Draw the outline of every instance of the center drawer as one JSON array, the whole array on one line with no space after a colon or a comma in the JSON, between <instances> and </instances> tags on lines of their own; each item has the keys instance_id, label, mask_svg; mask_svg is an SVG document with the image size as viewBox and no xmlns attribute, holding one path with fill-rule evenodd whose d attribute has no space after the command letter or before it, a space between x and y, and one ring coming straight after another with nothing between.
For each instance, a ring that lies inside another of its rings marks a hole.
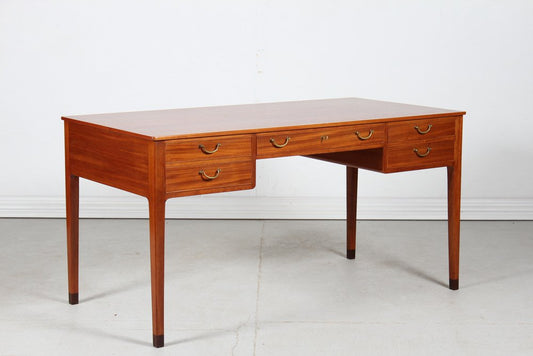
<instances>
[{"instance_id":1,"label":"center drawer","mask_svg":"<svg viewBox=\"0 0 533 356\"><path fill-rule=\"evenodd\" d=\"M385 141L385 124L371 124L365 125L357 125L311 129L281 131L257 134L257 158L264 158L297 155L305 155L321 153L347 151L365 148L382 147Z\"/></svg>"}]
</instances>

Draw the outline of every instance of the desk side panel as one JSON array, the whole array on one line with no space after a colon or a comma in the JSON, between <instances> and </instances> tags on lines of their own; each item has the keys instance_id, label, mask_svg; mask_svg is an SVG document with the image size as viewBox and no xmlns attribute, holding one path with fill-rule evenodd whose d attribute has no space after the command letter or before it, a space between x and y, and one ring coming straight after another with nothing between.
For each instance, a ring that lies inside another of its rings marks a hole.
<instances>
[{"instance_id":1,"label":"desk side panel","mask_svg":"<svg viewBox=\"0 0 533 356\"><path fill-rule=\"evenodd\" d=\"M126 134L103 128L74 123L74 122L65 121L66 128L65 132L68 136L69 161L71 173L78 176L110 186L144 196L148 196L148 156L150 141Z\"/></svg>"}]
</instances>

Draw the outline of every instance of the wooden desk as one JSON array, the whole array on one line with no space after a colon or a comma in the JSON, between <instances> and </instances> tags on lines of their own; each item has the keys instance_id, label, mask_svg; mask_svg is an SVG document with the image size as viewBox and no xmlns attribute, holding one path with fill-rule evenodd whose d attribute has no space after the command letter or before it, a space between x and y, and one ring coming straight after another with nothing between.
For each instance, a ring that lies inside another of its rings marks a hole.
<instances>
[{"instance_id":1,"label":"wooden desk","mask_svg":"<svg viewBox=\"0 0 533 356\"><path fill-rule=\"evenodd\" d=\"M154 347L164 346L164 253L165 203L168 198L255 188L256 159L300 155L345 165L347 178L347 259L355 259L357 185L358 167L386 173L447 166L448 194L449 288L458 290L462 119L464 112L354 98L336 99L215 107L89 115L63 117L65 130L66 192L69 303L78 304L79 176L84 178L147 197L149 205L153 340Z\"/></svg>"}]
</instances>

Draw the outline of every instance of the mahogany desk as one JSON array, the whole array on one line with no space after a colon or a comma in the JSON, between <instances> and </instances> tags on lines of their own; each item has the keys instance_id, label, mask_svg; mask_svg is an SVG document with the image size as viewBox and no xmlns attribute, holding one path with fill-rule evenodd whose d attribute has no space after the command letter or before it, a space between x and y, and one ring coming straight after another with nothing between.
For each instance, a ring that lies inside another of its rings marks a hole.
<instances>
[{"instance_id":1,"label":"mahogany desk","mask_svg":"<svg viewBox=\"0 0 533 356\"><path fill-rule=\"evenodd\" d=\"M354 98L320 100L152 111L74 116L63 117L65 132L66 196L69 303L78 304L79 176L91 180L147 197L149 205L153 346L158 347L164 346L164 251L165 203L168 198L255 188L256 159L300 155L345 165L347 178L347 259L355 259L357 185L358 167L386 173L447 166L448 205L449 288L458 290L462 122L464 112Z\"/></svg>"}]
</instances>

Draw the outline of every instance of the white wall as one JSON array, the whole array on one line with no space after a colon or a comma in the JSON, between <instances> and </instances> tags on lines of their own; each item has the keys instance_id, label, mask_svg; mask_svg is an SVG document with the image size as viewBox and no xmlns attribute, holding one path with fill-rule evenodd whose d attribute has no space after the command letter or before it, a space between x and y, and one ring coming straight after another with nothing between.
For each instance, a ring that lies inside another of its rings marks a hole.
<instances>
[{"instance_id":1,"label":"white wall","mask_svg":"<svg viewBox=\"0 0 533 356\"><path fill-rule=\"evenodd\" d=\"M533 96L533 4L531 0L307 1L276 0L190 1L58 1L0 0L0 216L63 216L63 143L61 115L356 96L468 111L464 124L463 205L465 218L533 219L533 150L531 110ZM343 218L344 167L297 157L258 161L256 190L173 200L169 201L168 217L254 217ZM445 172L443 168L421 172L387 175L365 172L360 177L361 218L445 218ZM147 216L145 199L85 181L81 182L82 212L83 216Z\"/></svg>"}]
</instances>

